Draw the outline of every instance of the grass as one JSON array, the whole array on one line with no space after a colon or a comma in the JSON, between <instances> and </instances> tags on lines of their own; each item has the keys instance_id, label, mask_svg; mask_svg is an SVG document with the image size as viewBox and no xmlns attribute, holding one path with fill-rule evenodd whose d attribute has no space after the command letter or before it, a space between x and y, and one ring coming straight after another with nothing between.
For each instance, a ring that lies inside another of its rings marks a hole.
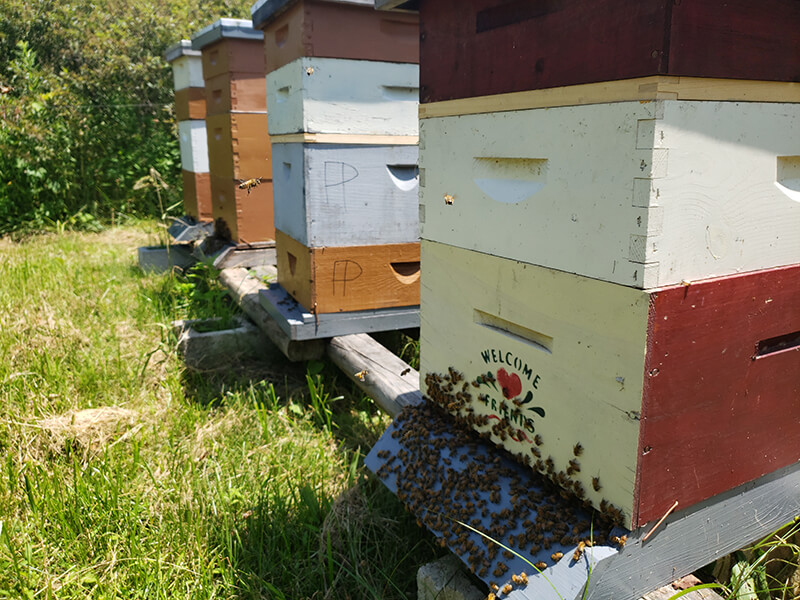
<instances>
[{"instance_id":1,"label":"grass","mask_svg":"<svg viewBox=\"0 0 800 600\"><path fill-rule=\"evenodd\" d=\"M0 598L288 598L414 598L416 568L439 554L430 535L420 530L395 499L363 466L363 457L389 421L329 364L249 364L225 373L198 374L182 369L168 325L172 320L235 313L206 272L187 276L143 274L135 265L135 247L158 242L150 223L89 234L40 235L16 242L0 241Z\"/></svg>"}]
</instances>

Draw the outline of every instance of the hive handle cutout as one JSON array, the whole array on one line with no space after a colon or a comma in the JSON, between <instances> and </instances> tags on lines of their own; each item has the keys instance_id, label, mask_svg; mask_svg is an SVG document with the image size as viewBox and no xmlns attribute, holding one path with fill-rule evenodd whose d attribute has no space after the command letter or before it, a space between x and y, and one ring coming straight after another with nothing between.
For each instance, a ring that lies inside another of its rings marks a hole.
<instances>
[{"instance_id":1,"label":"hive handle cutout","mask_svg":"<svg viewBox=\"0 0 800 600\"><path fill-rule=\"evenodd\" d=\"M287 252L288 262L290 273L293 277L294 275L296 270L297 260L296 256L289 252Z\"/></svg>"},{"instance_id":2,"label":"hive handle cutout","mask_svg":"<svg viewBox=\"0 0 800 600\"><path fill-rule=\"evenodd\" d=\"M410 261L408 262L395 262L389 263L397 280L406 285L412 284L419 280L420 276L420 261Z\"/></svg>"},{"instance_id":3,"label":"hive handle cutout","mask_svg":"<svg viewBox=\"0 0 800 600\"><path fill-rule=\"evenodd\" d=\"M382 86L381 85L383 97L388 100L399 101L408 101L419 102L419 87L403 86L391 86L386 85Z\"/></svg>"},{"instance_id":4,"label":"hive handle cutout","mask_svg":"<svg viewBox=\"0 0 800 600\"><path fill-rule=\"evenodd\" d=\"M286 43L288 39L289 35L289 24L285 24L285 25L276 30L274 36L275 44L278 48L282 48Z\"/></svg>"},{"instance_id":5,"label":"hive handle cutout","mask_svg":"<svg viewBox=\"0 0 800 600\"><path fill-rule=\"evenodd\" d=\"M386 165L387 170L394 185L402 191L410 191L416 188L418 183L418 174L419 170L417 165Z\"/></svg>"},{"instance_id":6,"label":"hive handle cutout","mask_svg":"<svg viewBox=\"0 0 800 600\"><path fill-rule=\"evenodd\" d=\"M504 319L478 309L473 309L473 319L475 323L550 354L552 353L554 339L550 336Z\"/></svg>"},{"instance_id":7,"label":"hive handle cutout","mask_svg":"<svg viewBox=\"0 0 800 600\"><path fill-rule=\"evenodd\" d=\"M782 193L795 202L800 202L800 156L777 156L776 175L776 180L775 184Z\"/></svg>"},{"instance_id":8,"label":"hive handle cutout","mask_svg":"<svg viewBox=\"0 0 800 600\"><path fill-rule=\"evenodd\" d=\"M780 353L791 351L796 351L800 352L800 331L790 333L759 341L756 346L756 351L754 359L759 359Z\"/></svg>"},{"instance_id":9,"label":"hive handle cutout","mask_svg":"<svg viewBox=\"0 0 800 600\"><path fill-rule=\"evenodd\" d=\"M278 103L282 103L288 101L291 90L291 86L284 86L277 89L277 99Z\"/></svg>"},{"instance_id":10,"label":"hive handle cutout","mask_svg":"<svg viewBox=\"0 0 800 600\"><path fill-rule=\"evenodd\" d=\"M548 164L548 159L502 157L474 157L472 170L474 184L487 196L493 200L503 203L514 204L527 200L542 189L546 183Z\"/></svg>"}]
</instances>

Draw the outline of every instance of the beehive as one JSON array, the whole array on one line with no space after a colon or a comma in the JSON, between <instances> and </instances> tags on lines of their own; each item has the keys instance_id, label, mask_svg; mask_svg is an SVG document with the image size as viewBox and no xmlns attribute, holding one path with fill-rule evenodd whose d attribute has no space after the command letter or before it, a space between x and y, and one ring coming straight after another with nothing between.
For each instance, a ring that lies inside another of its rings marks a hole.
<instances>
[{"instance_id":1,"label":"beehive","mask_svg":"<svg viewBox=\"0 0 800 600\"><path fill-rule=\"evenodd\" d=\"M270 115L269 134L275 136L305 132L309 133L414 136L418 135L418 66L413 64L380 62L359 60L315 58L302 57L268 74L266 78L267 105Z\"/></svg>"},{"instance_id":2,"label":"beehive","mask_svg":"<svg viewBox=\"0 0 800 600\"><path fill-rule=\"evenodd\" d=\"M260 0L251 7L253 27L264 31L264 45L267 74L301 57L315 57L414 63L419 62L418 15L398 15L381 13L374 10L372 0Z\"/></svg>"},{"instance_id":3,"label":"beehive","mask_svg":"<svg viewBox=\"0 0 800 600\"><path fill-rule=\"evenodd\" d=\"M271 180L272 176L264 84L263 34L253 29L249 20L221 19L198 32L192 39L193 48L202 52L203 72L205 80L207 113L206 122L213 218L218 222L217 233L228 236L237 243L250 243L271 240L274 236Z\"/></svg>"},{"instance_id":4,"label":"beehive","mask_svg":"<svg viewBox=\"0 0 800 600\"><path fill-rule=\"evenodd\" d=\"M800 254L800 103L678 100L657 99L657 93L645 99L427 118L421 120L421 234L424 238L642 289L795 263ZM606 84L607 98L618 87L620 99L633 87L627 82ZM533 104L546 93L530 92L527 99Z\"/></svg>"},{"instance_id":5,"label":"beehive","mask_svg":"<svg viewBox=\"0 0 800 600\"><path fill-rule=\"evenodd\" d=\"M211 207L207 149L205 137L205 94L200 53L191 49L191 41L183 40L168 48L164 55L165 59L172 67L174 85L175 113L178 124L182 169L184 208L185 214L199 220L207 220L211 218Z\"/></svg>"},{"instance_id":6,"label":"beehive","mask_svg":"<svg viewBox=\"0 0 800 600\"><path fill-rule=\"evenodd\" d=\"M768 0L758 3L705 0L666 2L662 0L582 0L574 2L530 2L526 0L425 0L420 2L420 25L421 103L587 83L627 79L651 75L664 75L792 82L800 80L800 5L790 0Z\"/></svg>"},{"instance_id":7,"label":"beehive","mask_svg":"<svg viewBox=\"0 0 800 600\"><path fill-rule=\"evenodd\" d=\"M420 239L417 212L417 170L418 150L416 145L384 145L297 143L273 143L276 228L308 247L357 246L380 244L415 243Z\"/></svg>"},{"instance_id":8,"label":"beehive","mask_svg":"<svg viewBox=\"0 0 800 600\"><path fill-rule=\"evenodd\" d=\"M800 265L706 280L695 284L640 290L424 240L422 244L421 359L422 392L526 462L591 500L596 507L616 507L624 513L626 525L633 528L658 518L677 500L684 508L796 461L800 438L800 414L796 405L800 387ZM462 375L465 383L449 384L450 368Z\"/></svg>"}]
</instances>

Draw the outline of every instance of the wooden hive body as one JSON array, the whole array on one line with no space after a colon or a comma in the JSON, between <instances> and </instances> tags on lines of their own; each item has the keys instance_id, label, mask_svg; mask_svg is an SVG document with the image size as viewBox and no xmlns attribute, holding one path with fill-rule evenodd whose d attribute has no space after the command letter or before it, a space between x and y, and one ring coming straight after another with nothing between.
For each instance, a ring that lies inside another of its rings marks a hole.
<instances>
[{"instance_id":1,"label":"wooden hive body","mask_svg":"<svg viewBox=\"0 0 800 600\"><path fill-rule=\"evenodd\" d=\"M598 508L604 500L622 510L627 527L637 527L659 518L677 499L682 509L800 459L800 303L800 265L645 291L422 240L421 357L421 389L439 403L466 418L485 416L488 422L471 425L531 464L552 460L552 475L581 486L584 495ZM469 400L454 395L463 391L461 382L449 392L435 389L429 374L447 375L450 367L464 375ZM572 472L569 461L575 461L579 471ZM478 380L489 374L494 381Z\"/></svg>"},{"instance_id":2,"label":"wooden hive body","mask_svg":"<svg viewBox=\"0 0 800 600\"><path fill-rule=\"evenodd\" d=\"M195 173L209 173L209 157L206 124L204 120L186 120L178 123L179 140L181 155L181 162L183 170L189 171Z\"/></svg>"},{"instance_id":3,"label":"wooden hive body","mask_svg":"<svg viewBox=\"0 0 800 600\"><path fill-rule=\"evenodd\" d=\"M246 244L274 239L275 235L273 213L273 190L272 181L266 180L249 190L240 188L238 182L230 178L216 176L212 174L210 180L213 215L215 220L222 219L228 232L217 232L240 244Z\"/></svg>"},{"instance_id":4,"label":"wooden hive body","mask_svg":"<svg viewBox=\"0 0 800 600\"><path fill-rule=\"evenodd\" d=\"M685 100L634 100L422 119L420 145L420 237L642 289L795 263L800 259L800 103L732 102Z\"/></svg>"},{"instance_id":5,"label":"wooden hive body","mask_svg":"<svg viewBox=\"0 0 800 600\"><path fill-rule=\"evenodd\" d=\"M419 57L418 16L380 13L374 10L371 2L345 2L306 0L292 2L270 0L256 3L251 9L254 27L264 31L264 46L267 74L303 56L310 57L339 58L393 62L417 63Z\"/></svg>"},{"instance_id":6,"label":"wooden hive body","mask_svg":"<svg viewBox=\"0 0 800 600\"><path fill-rule=\"evenodd\" d=\"M208 172L198 173L183 169L181 173L183 186L184 206L185 214L191 216L200 221L208 221L213 219L210 183L210 176Z\"/></svg>"},{"instance_id":7,"label":"wooden hive body","mask_svg":"<svg viewBox=\"0 0 800 600\"><path fill-rule=\"evenodd\" d=\"M305 246L314 247L409 243L419 240L417 187L417 147L413 145L381 146L346 144L326 144L280 143L273 145L276 227Z\"/></svg>"},{"instance_id":8,"label":"wooden hive body","mask_svg":"<svg viewBox=\"0 0 800 600\"><path fill-rule=\"evenodd\" d=\"M418 131L418 66L413 64L391 63L357 60L302 57L268 74L266 78L267 104L270 116L269 132L272 136L306 132L319 133L416 136Z\"/></svg>"},{"instance_id":9,"label":"wooden hive body","mask_svg":"<svg viewBox=\"0 0 800 600\"><path fill-rule=\"evenodd\" d=\"M419 305L420 260L419 243L391 244L360 246L309 248L279 230L275 230L278 274L278 283L304 307L312 313L331 313Z\"/></svg>"},{"instance_id":10,"label":"wooden hive body","mask_svg":"<svg viewBox=\"0 0 800 600\"><path fill-rule=\"evenodd\" d=\"M221 73L206 80L205 96L207 109L207 115L223 114L227 112L266 112L266 93L263 75L248 73Z\"/></svg>"},{"instance_id":11,"label":"wooden hive body","mask_svg":"<svg viewBox=\"0 0 800 600\"><path fill-rule=\"evenodd\" d=\"M573 2L531 2L527 0L422 0L420 10L421 102L431 102L593 82L619 80L658 74L701 77L787 81L800 81L800 5L792 0L768 0L761 2L710 0L675 2L660 0L584 0Z\"/></svg>"}]
</instances>

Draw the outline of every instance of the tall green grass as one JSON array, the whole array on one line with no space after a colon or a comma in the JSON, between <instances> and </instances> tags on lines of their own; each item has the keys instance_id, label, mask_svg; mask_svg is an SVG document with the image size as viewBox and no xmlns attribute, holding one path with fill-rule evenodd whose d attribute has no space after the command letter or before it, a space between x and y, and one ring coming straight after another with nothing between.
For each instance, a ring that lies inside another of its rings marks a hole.
<instances>
[{"instance_id":1,"label":"tall green grass","mask_svg":"<svg viewBox=\"0 0 800 600\"><path fill-rule=\"evenodd\" d=\"M135 247L154 242L154 228L131 227L92 234L45 235L14 243L0 239L0 550L0 598L414 598L416 567L437 555L429 535L419 530L394 497L363 468L363 456L389 421L349 384L340 384L330 365L252 364L225 373L199 374L183 370L168 325L172 319L197 315L215 300L209 283L171 274L145 275L135 265Z\"/></svg>"}]
</instances>

